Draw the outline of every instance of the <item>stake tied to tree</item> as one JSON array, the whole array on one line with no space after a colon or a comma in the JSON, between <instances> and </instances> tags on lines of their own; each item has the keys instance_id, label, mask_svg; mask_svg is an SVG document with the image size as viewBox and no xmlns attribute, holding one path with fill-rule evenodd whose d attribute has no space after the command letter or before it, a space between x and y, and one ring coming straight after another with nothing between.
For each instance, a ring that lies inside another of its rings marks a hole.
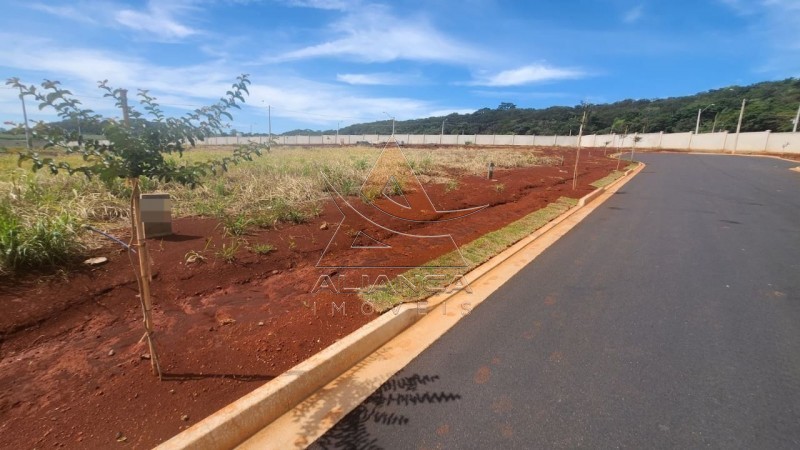
<instances>
[{"instance_id":1,"label":"stake tied to tree","mask_svg":"<svg viewBox=\"0 0 800 450\"><path fill-rule=\"evenodd\" d=\"M200 162L177 162L167 155L176 154L181 157L185 151L208 137L224 133L228 121L233 120L230 109L239 109L248 94L249 76L244 74L239 76L222 98L212 105L199 108L180 117L168 117L148 90L138 90L137 98L144 113L128 105L127 90L109 86L107 79L97 83L105 97L113 98L123 114L123 120L105 117L81 106L81 102L68 90L62 88L59 81L44 80L39 86L23 84L18 78L10 78L5 83L20 91L21 98L29 97L38 102L39 110L52 109L65 122L78 121L85 129L102 128L102 140L95 137L88 138L79 130L69 130L57 123L36 122L21 124L17 128L30 128L30 142L43 142L43 149L49 149L61 155L81 155L82 163L72 164L55 156L44 156L32 145L25 151L19 152L18 164L29 163L33 171L47 169L52 175L64 171L71 175L80 173L88 177L96 176L107 182L120 178L126 179L131 187L131 247L137 248L138 268L134 266L143 312L145 335L150 351L150 358L154 374L162 376L155 344L150 291L151 269L139 204L141 179L154 179L196 187L204 176L226 171L229 166L261 155L265 145L252 143L236 148L231 156Z\"/></svg>"}]
</instances>

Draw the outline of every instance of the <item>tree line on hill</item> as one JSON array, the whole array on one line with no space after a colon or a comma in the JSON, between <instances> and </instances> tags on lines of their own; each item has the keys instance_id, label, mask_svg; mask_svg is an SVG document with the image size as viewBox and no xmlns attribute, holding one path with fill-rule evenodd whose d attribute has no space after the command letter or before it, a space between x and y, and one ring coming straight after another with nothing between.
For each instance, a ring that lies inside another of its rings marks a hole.
<instances>
[{"instance_id":1,"label":"tree line on hill","mask_svg":"<svg viewBox=\"0 0 800 450\"><path fill-rule=\"evenodd\" d=\"M793 123L800 101L800 78L790 78L782 81L763 82L747 86L733 86L688 96L659 99L629 99L608 104L557 106L541 109L519 108L512 103L504 102L495 109L483 108L469 114L456 114L395 122L396 134L440 134L444 122L444 134L467 134L567 135L577 134L584 108L589 108L584 134L628 133L665 132L670 133L694 131L698 112L702 109L700 132L723 131L735 132L742 100L747 99L742 126L742 132L770 130L774 132L792 131ZM392 127L391 119L374 122L350 125L339 130L339 134L390 134ZM324 131L294 130L284 135L303 135L336 134L334 129Z\"/></svg>"},{"instance_id":2,"label":"tree line on hill","mask_svg":"<svg viewBox=\"0 0 800 450\"><path fill-rule=\"evenodd\" d=\"M588 111L584 134L665 132L669 133L695 131L698 110L702 110L700 132L723 131L735 132L742 100L747 99L742 126L742 132L770 130L774 132L792 131L793 123L800 101L800 78L791 78L780 81L762 82L747 86L733 86L686 96L661 99L628 99L608 104L578 105L572 107L556 106L541 109L517 107L514 103L504 102L494 109L484 108L468 114L457 114L400 121L395 121L396 134L440 134L443 121L445 134L564 135L577 134L584 108ZM389 134L392 129L391 119L376 122L356 124L341 128L338 132L343 135L376 134ZM323 130L298 129L287 132L282 135L311 135L336 134L336 129ZM104 123L83 124L85 134L102 135ZM55 124L69 131L78 128L77 121L63 121ZM237 135L236 130L231 130L227 135Z\"/></svg>"}]
</instances>

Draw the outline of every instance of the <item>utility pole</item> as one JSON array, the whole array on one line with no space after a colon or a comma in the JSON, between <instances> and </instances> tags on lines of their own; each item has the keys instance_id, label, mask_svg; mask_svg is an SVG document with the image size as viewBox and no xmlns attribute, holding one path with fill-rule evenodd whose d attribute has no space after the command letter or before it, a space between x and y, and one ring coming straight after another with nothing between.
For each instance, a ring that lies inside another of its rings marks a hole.
<instances>
[{"instance_id":1,"label":"utility pole","mask_svg":"<svg viewBox=\"0 0 800 450\"><path fill-rule=\"evenodd\" d=\"M383 113L392 120L392 137L394 137L395 133L395 118L394 116L390 116L387 112L384 111Z\"/></svg>"},{"instance_id":2,"label":"utility pole","mask_svg":"<svg viewBox=\"0 0 800 450\"><path fill-rule=\"evenodd\" d=\"M696 122L696 126L695 135L700 133L699 132L700 119L701 117L702 109L698 109L697 119Z\"/></svg>"},{"instance_id":3,"label":"utility pole","mask_svg":"<svg viewBox=\"0 0 800 450\"><path fill-rule=\"evenodd\" d=\"M337 146L339 143L339 135L340 121L338 121L337 122L336 140L335 142Z\"/></svg>"},{"instance_id":4,"label":"utility pole","mask_svg":"<svg viewBox=\"0 0 800 450\"><path fill-rule=\"evenodd\" d=\"M713 103L701 109L698 109L698 113L697 117L695 135L699 133L699 129L701 117L702 112L709 108L710 107L715 105Z\"/></svg>"},{"instance_id":5,"label":"utility pole","mask_svg":"<svg viewBox=\"0 0 800 450\"><path fill-rule=\"evenodd\" d=\"M23 117L25 125L26 147L29 152L31 149L31 141L29 125L28 121L26 107L22 87L19 87L20 92L19 97L22 105Z\"/></svg>"},{"instance_id":6,"label":"utility pole","mask_svg":"<svg viewBox=\"0 0 800 450\"><path fill-rule=\"evenodd\" d=\"M744 111L745 111L746 99L743 99L739 117L736 131L736 135L734 147L732 153L736 151L738 147L738 141L742 123Z\"/></svg>"},{"instance_id":7,"label":"utility pole","mask_svg":"<svg viewBox=\"0 0 800 450\"><path fill-rule=\"evenodd\" d=\"M445 118L442 122L440 138L440 145L442 145L443 136L444 130L444 126L447 119Z\"/></svg>"},{"instance_id":8,"label":"utility pole","mask_svg":"<svg viewBox=\"0 0 800 450\"><path fill-rule=\"evenodd\" d=\"M797 132L798 126L798 122L800 122L800 107L799 105L798 110L796 116L794 120L793 132Z\"/></svg>"},{"instance_id":9,"label":"utility pole","mask_svg":"<svg viewBox=\"0 0 800 450\"><path fill-rule=\"evenodd\" d=\"M271 140L272 142L271 135L271 105L268 105L268 150L271 150Z\"/></svg>"}]
</instances>

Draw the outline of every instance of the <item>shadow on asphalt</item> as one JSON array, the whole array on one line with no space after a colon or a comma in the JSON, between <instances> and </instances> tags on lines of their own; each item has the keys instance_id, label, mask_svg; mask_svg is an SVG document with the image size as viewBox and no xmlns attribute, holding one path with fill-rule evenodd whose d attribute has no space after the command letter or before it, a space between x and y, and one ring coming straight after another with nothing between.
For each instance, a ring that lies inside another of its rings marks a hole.
<instances>
[{"instance_id":1,"label":"shadow on asphalt","mask_svg":"<svg viewBox=\"0 0 800 450\"><path fill-rule=\"evenodd\" d=\"M378 449L383 448L371 434L370 428L374 426L388 426L392 427L409 425L412 421L409 408L429 404L448 403L460 400L461 394L433 390L441 378L437 375L410 374L404 377L401 372L389 380L309 447L313 449Z\"/></svg>"}]
</instances>

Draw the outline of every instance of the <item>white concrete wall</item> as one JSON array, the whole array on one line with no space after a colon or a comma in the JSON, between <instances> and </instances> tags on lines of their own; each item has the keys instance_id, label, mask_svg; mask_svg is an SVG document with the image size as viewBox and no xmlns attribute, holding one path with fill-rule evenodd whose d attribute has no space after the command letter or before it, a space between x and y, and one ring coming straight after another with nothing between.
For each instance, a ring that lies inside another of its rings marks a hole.
<instances>
[{"instance_id":1,"label":"white concrete wall","mask_svg":"<svg viewBox=\"0 0 800 450\"><path fill-rule=\"evenodd\" d=\"M662 137L661 133L646 133L634 135L641 139L636 143L636 148L651 148L655 149L659 147Z\"/></svg>"},{"instance_id":2,"label":"white concrete wall","mask_svg":"<svg viewBox=\"0 0 800 450\"><path fill-rule=\"evenodd\" d=\"M764 151L767 144L768 132L760 132L758 133L741 133L739 137L737 147L736 145L736 150L741 151Z\"/></svg>"},{"instance_id":3,"label":"white concrete wall","mask_svg":"<svg viewBox=\"0 0 800 450\"><path fill-rule=\"evenodd\" d=\"M759 152L800 153L800 133L780 133L762 132L742 133L737 137L735 133L703 133L696 135L689 133L659 133L631 134L624 137L618 134L604 135L587 135L582 137L581 143L583 147L603 147L614 148L627 148L632 146L635 137L640 137L635 147L645 149L668 149L713 151L717 150ZM468 142L480 146L493 145L545 146L573 147L577 145L577 136L499 135L424 135L398 134L396 139L407 144L418 145L464 145ZM279 145L331 145L337 143L337 135L324 135L322 136L273 136L273 141ZM210 137L199 145L243 145L249 142L267 143L267 137L262 136L254 137ZM338 144L353 145L364 140L372 144L389 141L391 135L338 135Z\"/></svg>"},{"instance_id":4,"label":"white concrete wall","mask_svg":"<svg viewBox=\"0 0 800 450\"><path fill-rule=\"evenodd\" d=\"M704 150L711 151L716 150L718 151L723 149L725 133L703 133L691 136L690 150Z\"/></svg>"},{"instance_id":5,"label":"white concrete wall","mask_svg":"<svg viewBox=\"0 0 800 450\"><path fill-rule=\"evenodd\" d=\"M558 136L555 140L555 145L565 147L577 147L577 136Z\"/></svg>"},{"instance_id":6,"label":"white concrete wall","mask_svg":"<svg viewBox=\"0 0 800 450\"><path fill-rule=\"evenodd\" d=\"M688 133L680 133L664 134L662 141L661 148L668 149L688 149L690 144L690 140L692 137L692 133L690 132Z\"/></svg>"},{"instance_id":7,"label":"white concrete wall","mask_svg":"<svg viewBox=\"0 0 800 450\"><path fill-rule=\"evenodd\" d=\"M526 146L530 146L534 145L535 137L534 135L515 135L514 145Z\"/></svg>"},{"instance_id":8,"label":"white concrete wall","mask_svg":"<svg viewBox=\"0 0 800 450\"><path fill-rule=\"evenodd\" d=\"M459 135L443 135L445 136L440 136L442 145L457 145L458 143Z\"/></svg>"},{"instance_id":9,"label":"white concrete wall","mask_svg":"<svg viewBox=\"0 0 800 450\"><path fill-rule=\"evenodd\" d=\"M513 145L515 138L515 136L511 135L495 135L494 138L495 145Z\"/></svg>"},{"instance_id":10,"label":"white concrete wall","mask_svg":"<svg viewBox=\"0 0 800 450\"><path fill-rule=\"evenodd\" d=\"M767 151L772 152L800 153L800 132L796 133L771 133L768 139L767 147Z\"/></svg>"},{"instance_id":11,"label":"white concrete wall","mask_svg":"<svg viewBox=\"0 0 800 450\"><path fill-rule=\"evenodd\" d=\"M478 145L495 145L494 140L494 135L477 135L475 139L475 144Z\"/></svg>"},{"instance_id":12,"label":"white concrete wall","mask_svg":"<svg viewBox=\"0 0 800 450\"><path fill-rule=\"evenodd\" d=\"M415 145L421 145L426 143L426 136L424 135L410 135L407 140L408 144Z\"/></svg>"}]
</instances>

